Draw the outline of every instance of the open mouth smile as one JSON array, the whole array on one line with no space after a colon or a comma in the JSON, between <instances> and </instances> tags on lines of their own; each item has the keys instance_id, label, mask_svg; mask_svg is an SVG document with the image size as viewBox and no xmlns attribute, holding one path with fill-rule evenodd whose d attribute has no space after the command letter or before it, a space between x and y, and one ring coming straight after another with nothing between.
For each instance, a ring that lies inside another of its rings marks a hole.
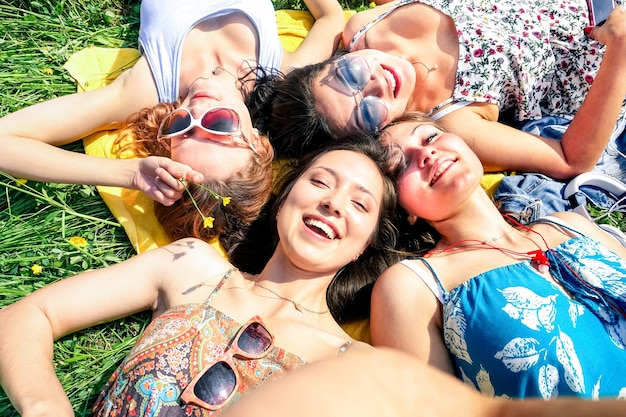
<instances>
[{"instance_id":1,"label":"open mouth smile","mask_svg":"<svg viewBox=\"0 0 626 417\"><path fill-rule=\"evenodd\" d=\"M308 227L316 233L330 240L336 239L338 237L338 233L334 229L333 227L326 223L320 220L311 218L307 218L303 221Z\"/></svg>"}]
</instances>

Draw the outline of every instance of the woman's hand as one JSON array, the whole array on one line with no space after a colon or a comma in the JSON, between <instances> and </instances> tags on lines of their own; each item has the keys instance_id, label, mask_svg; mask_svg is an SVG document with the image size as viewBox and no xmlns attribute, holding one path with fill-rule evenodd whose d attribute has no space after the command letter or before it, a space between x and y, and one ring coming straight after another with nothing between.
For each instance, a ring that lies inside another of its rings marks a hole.
<instances>
[{"instance_id":1,"label":"woman's hand","mask_svg":"<svg viewBox=\"0 0 626 417\"><path fill-rule=\"evenodd\" d=\"M204 176L199 172L192 169L187 165L176 162L166 157L162 157L150 156L152 157L141 158L136 160L139 164L135 174L131 180L130 188L140 190L156 201L166 206L170 206L180 199L185 191L186 185L179 180L183 179L190 182L201 183L204 181Z\"/></svg>"},{"instance_id":2,"label":"woman's hand","mask_svg":"<svg viewBox=\"0 0 626 417\"><path fill-rule=\"evenodd\" d=\"M622 54L626 54L626 5L620 5L613 10L604 24L600 26L593 27L589 33L590 36L607 46L607 48L621 48L619 50Z\"/></svg>"}]
</instances>

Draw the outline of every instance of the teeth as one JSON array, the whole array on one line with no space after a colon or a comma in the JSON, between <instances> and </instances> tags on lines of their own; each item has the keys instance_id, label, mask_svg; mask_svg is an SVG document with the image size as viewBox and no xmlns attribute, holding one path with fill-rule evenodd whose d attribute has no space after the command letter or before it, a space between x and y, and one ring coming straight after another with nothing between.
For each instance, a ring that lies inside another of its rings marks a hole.
<instances>
[{"instance_id":1,"label":"teeth","mask_svg":"<svg viewBox=\"0 0 626 417\"><path fill-rule=\"evenodd\" d=\"M391 80L391 84L394 95L395 95L396 91L396 80L394 74L390 71L386 69L383 69L383 71L389 75L389 79Z\"/></svg>"},{"instance_id":2,"label":"teeth","mask_svg":"<svg viewBox=\"0 0 626 417\"><path fill-rule=\"evenodd\" d=\"M304 223L310 226L314 227L318 229L325 234L327 238L331 240L335 238L337 236L336 235L333 229L327 224L321 221L314 219L306 219Z\"/></svg>"},{"instance_id":3,"label":"teeth","mask_svg":"<svg viewBox=\"0 0 626 417\"><path fill-rule=\"evenodd\" d=\"M438 169L435 173L430 183L431 186L435 183L442 174L454 161L448 161L441 164Z\"/></svg>"}]
</instances>

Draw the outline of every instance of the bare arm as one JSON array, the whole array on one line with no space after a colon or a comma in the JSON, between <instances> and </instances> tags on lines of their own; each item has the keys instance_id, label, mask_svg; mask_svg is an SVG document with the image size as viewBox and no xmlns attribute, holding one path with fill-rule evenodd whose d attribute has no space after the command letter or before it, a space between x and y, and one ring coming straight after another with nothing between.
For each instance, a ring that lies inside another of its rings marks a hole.
<instances>
[{"instance_id":1,"label":"bare arm","mask_svg":"<svg viewBox=\"0 0 626 417\"><path fill-rule=\"evenodd\" d=\"M223 417L241 417L253 415L273 404L271 413L273 417L292 416L307 417L319 416L404 417L545 417L557 416L580 417L592 416L597 417L622 416L626 410L625 402L618 400L604 400L596 401L575 399L535 400L506 400L489 398L480 394L458 380L418 361L413 357L401 352L383 348L369 351L349 352L337 358L307 365L280 378L267 383L243 396L223 413Z\"/></svg>"},{"instance_id":2,"label":"bare arm","mask_svg":"<svg viewBox=\"0 0 626 417\"><path fill-rule=\"evenodd\" d=\"M31 106L3 117L0 122L0 170L17 177L40 181L115 186L141 190L152 198L168 206L181 196L184 188L177 180L182 177L195 182L202 182L203 176L188 166L160 157L129 159L100 158L61 149L57 146L77 140L99 130L117 128L123 125L130 114L157 103L156 91L145 59L140 59L133 67L118 77L112 84L97 90L69 95Z\"/></svg>"},{"instance_id":3,"label":"bare arm","mask_svg":"<svg viewBox=\"0 0 626 417\"><path fill-rule=\"evenodd\" d=\"M396 264L383 273L375 284L372 295L370 321L370 331L371 341L374 346L383 346L395 348L413 355L423 361L453 375L454 371L448 351L444 343L441 328L441 316L439 302L423 281L404 265Z\"/></svg>"},{"instance_id":4,"label":"bare arm","mask_svg":"<svg viewBox=\"0 0 626 417\"><path fill-rule=\"evenodd\" d=\"M49 415L61 416L72 415L70 404L55 374L52 362L52 344L55 339L79 329L148 309L159 312L168 307L170 301L183 291L175 291L177 285L185 285L185 276L193 274L193 264L198 261L197 252L206 259L209 246L199 241L187 239L150 251L113 266L88 272L59 281L33 293L0 311L0 383L17 410L25 417Z\"/></svg>"},{"instance_id":5,"label":"bare arm","mask_svg":"<svg viewBox=\"0 0 626 417\"><path fill-rule=\"evenodd\" d=\"M315 20L311 29L296 51L290 53L285 51L281 68L282 72L287 72L290 67L299 67L310 64L319 62L330 57L337 47L344 25L344 14L341 6L337 0L305 0L305 4Z\"/></svg>"},{"instance_id":6,"label":"bare arm","mask_svg":"<svg viewBox=\"0 0 626 417\"><path fill-rule=\"evenodd\" d=\"M597 162L608 142L614 127L626 93L626 14L623 8L616 8L604 25L593 29L591 35L606 45L606 51L598 73L583 103L560 141L540 137L526 133L494 121L497 117L488 105L472 105L454 112L442 118L441 123L446 129L466 139L482 161L486 171L511 170L529 172L539 172L555 178L566 179L591 170Z\"/></svg>"}]
</instances>

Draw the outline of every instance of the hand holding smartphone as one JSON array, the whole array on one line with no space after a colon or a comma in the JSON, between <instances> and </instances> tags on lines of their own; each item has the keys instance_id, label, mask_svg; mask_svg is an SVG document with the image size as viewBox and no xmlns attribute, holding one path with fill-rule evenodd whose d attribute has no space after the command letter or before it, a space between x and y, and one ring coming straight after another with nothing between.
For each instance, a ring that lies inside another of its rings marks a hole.
<instances>
[{"instance_id":1,"label":"hand holding smartphone","mask_svg":"<svg viewBox=\"0 0 626 417\"><path fill-rule=\"evenodd\" d=\"M603 24L606 20L613 9L617 6L614 0L587 0L589 10L590 26L599 26Z\"/></svg>"}]
</instances>

